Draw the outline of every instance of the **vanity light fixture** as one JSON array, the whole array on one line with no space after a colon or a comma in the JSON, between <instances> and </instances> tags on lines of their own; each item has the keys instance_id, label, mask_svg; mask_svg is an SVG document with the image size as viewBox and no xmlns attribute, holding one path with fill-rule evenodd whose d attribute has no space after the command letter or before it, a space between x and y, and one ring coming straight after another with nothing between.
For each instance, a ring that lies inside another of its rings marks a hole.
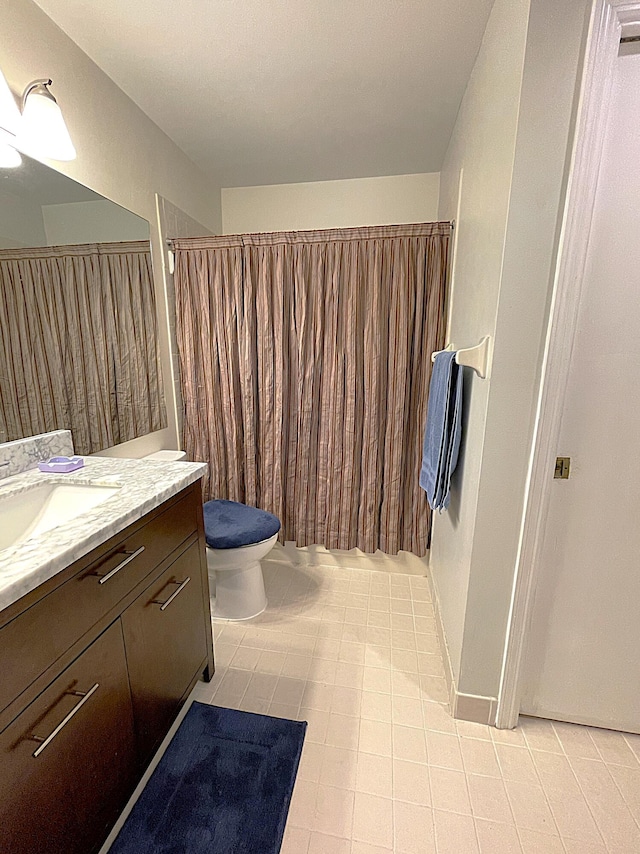
<instances>
[{"instance_id":1,"label":"vanity light fixture","mask_svg":"<svg viewBox=\"0 0 640 854\"><path fill-rule=\"evenodd\" d=\"M0 169L18 168L22 163L22 159L19 152L11 145L2 140L2 135L0 132Z\"/></svg>"},{"instance_id":2,"label":"vanity light fixture","mask_svg":"<svg viewBox=\"0 0 640 854\"><path fill-rule=\"evenodd\" d=\"M68 161L76 159L76 152L61 111L55 98L48 88L52 83L51 79L44 78L33 81L26 87L22 99L22 114L16 138L16 146L28 154L63 161Z\"/></svg>"},{"instance_id":3,"label":"vanity light fixture","mask_svg":"<svg viewBox=\"0 0 640 854\"><path fill-rule=\"evenodd\" d=\"M7 82L0 70L0 129L5 131L14 136L17 134L21 118L20 111ZM4 139L1 140L4 144Z\"/></svg>"}]
</instances>

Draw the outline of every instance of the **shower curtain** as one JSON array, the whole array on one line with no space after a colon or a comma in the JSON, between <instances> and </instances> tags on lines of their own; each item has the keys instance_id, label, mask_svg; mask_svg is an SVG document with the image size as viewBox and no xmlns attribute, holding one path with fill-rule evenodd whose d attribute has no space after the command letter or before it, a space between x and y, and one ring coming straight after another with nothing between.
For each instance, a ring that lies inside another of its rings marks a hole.
<instances>
[{"instance_id":1,"label":"shower curtain","mask_svg":"<svg viewBox=\"0 0 640 854\"><path fill-rule=\"evenodd\" d=\"M149 242L139 241L0 250L0 425L9 440L62 428L72 430L75 450L86 455L167 426L157 339L157 320Z\"/></svg>"},{"instance_id":2,"label":"shower curtain","mask_svg":"<svg viewBox=\"0 0 640 854\"><path fill-rule=\"evenodd\" d=\"M190 457L209 462L205 496L231 499L270 510L282 520L281 537L301 545L322 544L330 548L396 553L401 548L423 556L428 546L431 518L425 495L418 484L432 351L444 346L445 285L450 223L427 224L182 239L175 240L177 335L184 405L183 443Z\"/></svg>"}]
</instances>

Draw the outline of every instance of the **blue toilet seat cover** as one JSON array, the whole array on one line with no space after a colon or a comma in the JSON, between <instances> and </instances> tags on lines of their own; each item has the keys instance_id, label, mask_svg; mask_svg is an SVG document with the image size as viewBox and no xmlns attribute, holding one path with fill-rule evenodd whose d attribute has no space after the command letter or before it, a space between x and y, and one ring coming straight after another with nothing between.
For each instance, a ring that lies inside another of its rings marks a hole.
<instances>
[{"instance_id":1,"label":"blue toilet seat cover","mask_svg":"<svg viewBox=\"0 0 640 854\"><path fill-rule=\"evenodd\" d=\"M229 549L258 543L268 539L279 532L281 525L280 520L269 512L233 501L221 499L213 499L203 504L206 543L209 547L220 549Z\"/></svg>"}]
</instances>

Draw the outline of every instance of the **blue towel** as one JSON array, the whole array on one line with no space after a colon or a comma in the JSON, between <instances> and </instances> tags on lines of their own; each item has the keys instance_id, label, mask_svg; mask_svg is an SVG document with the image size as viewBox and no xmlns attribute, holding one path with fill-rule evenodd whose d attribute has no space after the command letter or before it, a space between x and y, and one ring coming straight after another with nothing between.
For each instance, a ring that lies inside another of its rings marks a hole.
<instances>
[{"instance_id":1,"label":"blue towel","mask_svg":"<svg viewBox=\"0 0 640 854\"><path fill-rule=\"evenodd\" d=\"M436 355L430 385L427 418L423 451L423 461L419 479L420 485L426 492L429 503L432 508L442 510L448 508L450 497L450 481L457 463L461 438L463 375L463 369L455 363L455 351L442 351Z\"/></svg>"}]
</instances>

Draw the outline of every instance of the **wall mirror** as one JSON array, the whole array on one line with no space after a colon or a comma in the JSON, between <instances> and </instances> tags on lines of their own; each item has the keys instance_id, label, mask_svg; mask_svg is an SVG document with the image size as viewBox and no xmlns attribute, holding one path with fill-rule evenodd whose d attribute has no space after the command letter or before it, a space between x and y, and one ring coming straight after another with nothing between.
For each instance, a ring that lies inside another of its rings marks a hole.
<instances>
[{"instance_id":1,"label":"wall mirror","mask_svg":"<svg viewBox=\"0 0 640 854\"><path fill-rule=\"evenodd\" d=\"M156 305L151 262L148 222L39 162L23 157L22 167L0 170L0 443L60 428L72 430L76 453L90 454L167 426L159 353Z\"/></svg>"}]
</instances>

